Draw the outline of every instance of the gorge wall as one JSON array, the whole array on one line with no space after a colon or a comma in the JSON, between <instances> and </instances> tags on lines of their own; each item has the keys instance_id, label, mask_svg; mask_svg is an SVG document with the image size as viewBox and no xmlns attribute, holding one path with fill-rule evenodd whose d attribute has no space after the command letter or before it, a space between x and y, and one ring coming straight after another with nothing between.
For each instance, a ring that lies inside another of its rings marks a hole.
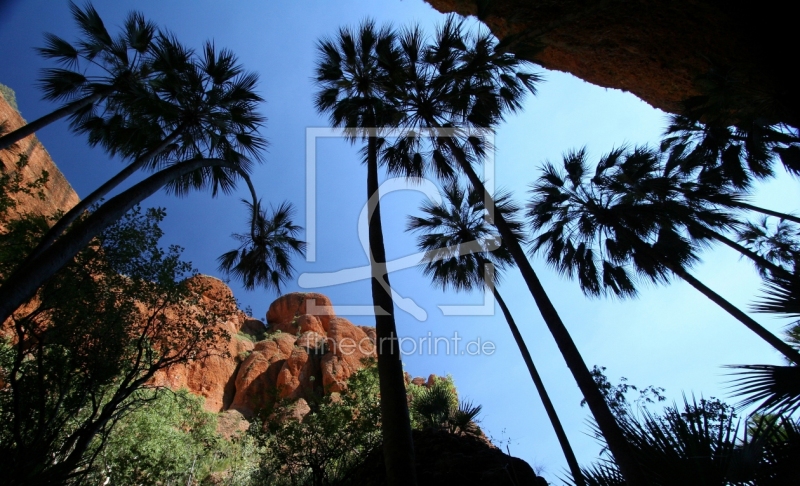
<instances>
[{"instance_id":1,"label":"gorge wall","mask_svg":"<svg viewBox=\"0 0 800 486\"><path fill-rule=\"evenodd\" d=\"M80 199L67 180L55 164L48 153L36 137L32 135L17 143L8 150L0 150L0 170L4 173L16 171L21 156L28 163L20 170L22 184L30 183L41 177L43 171L48 172L48 179L43 188L41 198L36 194L11 194L10 198L17 203L15 207L10 208L7 217L11 219L18 217L23 214L51 215L59 211L66 212L78 203ZM4 131L9 132L25 124L25 121L17 110L9 104L0 91L0 123L5 123ZM4 222L0 219L0 232L4 229Z\"/></svg>"},{"instance_id":2,"label":"gorge wall","mask_svg":"<svg viewBox=\"0 0 800 486\"><path fill-rule=\"evenodd\" d=\"M498 38L509 41L509 50L546 68L567 72L596 85L629 91L655 107L673 113L681 111L683 100L713 91L716 96L724 96L734 118L739 111L756 112L771 119L797 125L800 120L800 93L795 89L793 72L794 20L786 4L771 0L759 2L706 0L677 0L666 2L650 0L424 0L440 11L476 16L484 22Z\"/></svg>"}]
</instances>

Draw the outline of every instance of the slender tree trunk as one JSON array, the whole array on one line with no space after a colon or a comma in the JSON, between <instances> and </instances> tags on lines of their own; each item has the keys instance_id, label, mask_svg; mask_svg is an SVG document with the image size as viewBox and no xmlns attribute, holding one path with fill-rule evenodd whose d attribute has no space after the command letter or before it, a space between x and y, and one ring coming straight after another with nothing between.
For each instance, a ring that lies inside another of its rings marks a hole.
<instances>
[{"instance_id":1,"label":"slender tree trunk","mask_svg":"<svg viewBox=\"0 0 800 486\"><path fill-rule=\"evenodd\" d=\"M739 208L746 209L761 213L767 215L776 217L794 222L800 224L800 217L785 213L783 213L742 202L737 202L734 206Z\"/></svg>"},{"instance_id":2,"label":"slender tree trunk","mask_svg":"<svg viewBox=\"0 0 800 486\"><path fill-rule=\"evenodd\" d=\"M178 129L167 137L153 150L138 158L82 200L55 223L42 239L35 249L26 258L24 265L36 258L48 247L82 214L137 171L149 161L162 152L177 139L182 129Z\"/></svg>"},{"instance_id":3,"label":"slender tree trunk","mask_svg":"<svg viewBox=\"0 0 800 486\"><path fill-rule=\"evenodd\" d=\"M757 265L769 270L773 275L780 276L785 278L792 279L793 275L785 269L777 265L740 244L715 231L706 228L707 233L713 238L752 260Z\"/></svg>"},{"instance_id":4,"label":"slender tree trunk","mask_svg":"<svg viewBox=\"0 0 800 486\"><path fill-rule=\"evenodd\" d=\"M367 191L368 199L370 263L372 272L371 287L376 316L376 328L381 415L381 425L384 443L383 447L387 477L387 485L392 486L416 486L415 462L404 376L394 314L394 305L390 290L389 276L387 270L380 209L377 155L377 142L375 137L370 137L368 141L367 160Z\"/></svg>"},{"instance_id":5,"label":"slender tree trunk","mask_svg":"<svg viewBox=\"0 0 800 486\"><path fill-rule=\"evenodd\" d=\"M524 279L534 299L543 318L570 370L622 474L628 486L643 486L647 484L621 429L616 421L574 342L552 303L505 219L499 211L494 211L494 223ZM490 204L494 205L491 195L487 193L483 183L464 156L462 151L452 139L448 138L447 142L456 157L458 163L474 188L484 194Z\"/></svg>"},{"instance_id":6,"label":"slender tree trunk","mask_svg":"<svg viewBox=\"0 0 800 486\"><path fill-rule=\"evenodd\" d=\"M770 332L738 308L713 291L693 276L679 266L666 262L665 265L676 275L684 280L712 301L721 307L727 312L764 340L771 345L788 359L796 364L800 364L800 353L785 342Z\"/></svg>"},{"instance_id":7,"label":"slender tree trunk","mask_svg":"<svg viewBox=\"0 0 800 486\"><path fill-rule=\"evenodd\" d=\"M585 482L579 465L565 432L554 407L545 388L544 384L536 369L529 351L513 318L509 310L497 289L492 284L492 291L504 315L525 362L532 379L556 434L576 485L583 486Z\"/></svg>"},{"instance_id":8,"label":"slender tree trunk","mask_svg":"<svg viewBox=\"0 0 800 486\"><path fill-rule=\"evenodd\" d=\"M77 111L82 108L99 100L109 93L102 91L73 102L17 129L1 137L0 138L0 150L6 149L15 143L34 133L44 127L56 121Z\"/></svg>"},{"instance_id":9,"label":"slender tree trunk","mask_svg":"<svg viewBox=\"0 0 800 486\"><path fill-rule=\"evenodd\" d=\"M157 173L107 201L96 211L48 248L39 257L24 268L17 268L6 280L0 288L0 323L5 322L17 308L33 296L42 285L68 262L95 237L110 225L119 220L126 212L173 180L204 167L225 166L230 164L222 159L193 159L170 167Z\"/></svg>"}]
</instances>

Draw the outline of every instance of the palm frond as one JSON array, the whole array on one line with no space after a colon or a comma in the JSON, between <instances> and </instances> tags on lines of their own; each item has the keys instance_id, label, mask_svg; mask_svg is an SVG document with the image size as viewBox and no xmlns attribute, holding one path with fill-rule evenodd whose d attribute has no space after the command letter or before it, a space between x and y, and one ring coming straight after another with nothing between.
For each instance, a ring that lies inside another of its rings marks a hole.
<instances>
[{"instance_id":1,"label":"palm frond","mask_svg":"<svg viewBox=\"0 0 800 486\"><path fill-rule=\"evenodd\" d=\"M757 412L764 414L782 414L790 415L800 407L800 367L794 366L760 365L737 365L728 367L737 370L733 375L737 377L732 382L732 393L736 396L744 397L741 402L741 406L747 406L757 404Z\"/></svg>"}]
</instances>

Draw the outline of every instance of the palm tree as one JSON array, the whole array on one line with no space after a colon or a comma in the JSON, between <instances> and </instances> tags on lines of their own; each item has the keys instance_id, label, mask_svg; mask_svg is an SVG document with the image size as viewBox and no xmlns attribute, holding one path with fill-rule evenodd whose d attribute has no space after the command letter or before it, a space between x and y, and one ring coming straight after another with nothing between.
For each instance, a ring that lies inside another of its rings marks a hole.
<instances>
[{"instance_id":1,"label":"palm tree","mask_svg":"<svg viewBox=\"0 0 800 486\"><path fill-rule=\"evenodd\" d=\"M780 159L788 173L800 175L800 133L797 128L786 125L766 125L763 119L740 120L735 128L726 123L726 117L710 116L707 112L688 115L674 115L661 144L661 152L669 152L669 168L694 181L691 185L693 197L727 207L748 210L800 223L800 217L756 206L747 202L743 195L752 185L754 180L762 180L774 176L774 166L776 159ZM700 114L705 120L706 124L699 121Z\"/></svg>"},{"instance_id":2,"label":"palm tree","mask_svg":"<svg viewBox=\"0 0 800 486\"><path fill-rule=\"evenodd\" d=\"M68 115L74 128L79 128L101 103L124 93L130 94L145 91L144 86L154 73L152 69L152 42L156 32L155 25L147 21L137 12L130 13L124 23L123 31L115 40L108 32L97 11L89 3L82 9L70 1L70 11L84 37L75 45L53 34L46 34L46 46L37 50L43 57L54 60L66 67L45 69L42 81L45 99L66 102L62 107L1 137L0 150L5 149L42 128ZM111 102L105 107L110 108Z\"/></svg>"},{"instance_id":3,"label":"palm tree","mask_svg":"<svg viewBox=\"0 0 800 486\"><path fill-rule=\"evenodd\" d=\"M279 293L281 286L293 272L292 257L294 253L304 254L305 242L297 239L296 235L302 228L292 223L293 206L289 203L285 202L269 213L244 200L251 214L250 220L255 222L255 230L245 234L233 234L234 238L241 243L239 248L226 253L219 257L219 269L225 273L239 278L243 283L245 288L251 290L258 286L272 288Z\"/></svg>"},{"instance_id":4,"label":"palm tree","mask_svg":"<svg viewBox=\"0 0 800 486\"><path fill-rule=\"evenodd\" d=\"M636 289L631 268L641 277L656 283L666 283L672 274L684 280L721 307L793 362L800 363L800 353L692 276L687 269L696 259L697 244L681 232L681 226L689 223L662 201L655 201L640 197L630 191L620 190L613 172L629 159L648 156L637 150L627 154L621 151L614 151L600 160L593 174L589 171L585 150L567 153L563 159L563 171L548 163L544 168L544 173L532 187L528 215L532 229L539 234L533 239L532 253L543 251L548 262L565 275L577 277L582 290L589 295L609 293L624 297L636 295ZM628 178L634 183L639 179L629 174Z\"/></svg>"},{"instance_id":5,"label":"palm tree","mask_svg":"<svg viewBox=\"0 0 800 486\"><path fill-rule=\"evenodd\" d=\"M255 162L261 162L261 150L267 143L257 132L264 120L255 110L261 98L254 92L258 77L241 69L231 51L217 49L207 43L201 55L183 49L174 38L162 33L152 48L163 53L154 64L159 75L152 80L146 98L142 103L119 102L118 111L107 117L91 115L83 126L92 139L135 160L86 199L99 198L139 169L155 170L154 174L102 204L90 215L64 232L84 211L79 208L65 215L67 222L56 226L30 255L9 275L0 288L0 322L4 321L40 288L42 284L105 228L162 187L181 196L193 189L211 188L214 196L220 191L227 193L234 190L238 177L248 184L254 209L259 205L249 174ZM253 242L259 242L257 215L260 209L252 212L251 234ZM266 258L268 252L253 253ZM247 262L256 263L250 257Z\"/></svg>"},{"instance_id":6,"label":"palm tree","mask_svg":"<svg viewBox=\"0 0 800 486\"><path fill-rule=\"evenodd\" d=\"M485 33L469 36L465 35L463 23L450 16L439 30L433 42L427 43L419 29L409 29L400 37L400 63L403 69L392 78L393 83L386 87L388 98L399 101L404 117L402 124L408 128L408 136L399 138L395 143L382 142L381 155L390 172L418 178L430 171L445 178L452 177L458 169L465 174L471 186L486 197L487 208L494 208L494 202L472 165L481 161L489 148L480 136L501 122L505 113L521 109L521 103L527 91L533 92L539 78L526 70L527 64L500 49L492 36ZM513 228L502 214L491 209L493 221L515 264L519 269L583 396L627 479L632 485L645 484L621 431L582 357L515 236ZM422 147L419 134L431 136L431 147Z\"/></svg>"},{"instance_id":7,"label":"palm tree","mask_svg":"<svg viewBox=\"0 0 800 486\"><path fill-rule=\"evenodd\" d=\"M755 251L729 238L721 233L741 228L744 224L728 213L721 210L709 198L708 190L674 166L670 160L665 163L658 153L645 147L630 149L622 146L603 156L595 174L595 182L602 185L610 193L623 194L627 203L642 202L655 204L665 217L668 213L672 224L683 228L694 241L704 244L708 239L720 242L750 259L761 273L778 274L785 278L791 278L791 272ZM723 203L726 208L732 205Z\"/></svg>"},{"instance_id":8,"label":"palm tree","mask_svg":"<svg viewBox=\"0 0 800 486\"><path fill-rule=\"evenodd\" d=\"M377 29L372 21L365 21L357 29L341 28L336 37L319 41L316 83L319 88L315 103L319 113L328 113L332 126L344 128L351 141L361 140L366 142L363 153L367 168L367 194L372 297L376 315L376 331L378 346L378 370L380 383L382 426L387 476L390 485L416 485L416 478L413 446L400 349L396 347L397 331L394 314L394 306L387 269L378 190L378 127L394 125L399 117L396 104L384 94L383 87L393 74L391 61L395 56L395 34L388 28Z\"/></svg>"},{"instance_id":9,"label":"palm tree","mask_svg":"<svg viewBox=\"0 0 800 486\"><path fill-rule=\"evenodd\" d=\"M556 412L521 334L505 302L496 286L502 270L514 262L505 246L500 244L501 239L486 221L483 194L474 190L466 192L455 181L444 188L444 204L440 205L428 201L421 207L424 217L410 217L407 226L408 230L421 232L418 241L418 248L425 252L423 272L432 278L434 284L445 290L449 287L459 290L469 291L484 286L493 292L518 346L559 441L573 477L577 484L582 484L580 467ZM509 195L495 196L495 211L504 213L518 236L522 241L522 224L514 220L513 215L519 210L511 203Z\"/></svg>"},{"instance_id":10,"label":"palm tree","mask_svg":"<svg viewBox=\"0 0 800 486\"><path fill-rule=\"evenodd\" d=\"M641 410L640 418L630 413L622 420L626 435L636 451L637 458L643 466L651 485L675 485L692 484L715 485L744 484L773 485L792 484L796 475L796 456L800 440L799 424L789 416L765 416L755 420L751 416L744 428L733 408L716 400L689 400L684 397L683 406L679 409L677 404L666 408L663 414L657 415L645 409ZM583 471L588 484L594 486L622 486L626 484L613 461L602 461Z\"/></svg>"}]
</instances>

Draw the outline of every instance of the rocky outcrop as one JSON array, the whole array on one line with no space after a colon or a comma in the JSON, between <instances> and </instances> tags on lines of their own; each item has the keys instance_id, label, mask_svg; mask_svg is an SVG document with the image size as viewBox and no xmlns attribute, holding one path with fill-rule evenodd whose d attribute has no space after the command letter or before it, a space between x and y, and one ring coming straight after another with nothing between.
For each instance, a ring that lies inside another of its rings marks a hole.
<instances>
[{"instance_id":1,"label":"rocky outcrop","mask_svg":"<svg viewBox=\"0 0 800 486\"><path fill-rule=\"evenodd\" d=\"M715 0L636 1L540 0L427 0L436 10L478 16L498 38L508 40L510 50L549 69L565 71L596 85L630 91L653 106L669 112L680 112L684 100L708 92L711 84L726 83L725 93L731 113L756 111L763 116L797 125L800 94L794 87L793 62L794 16L788 14L785 4L772 0L761 2L722 2Z\"/></svg>"},{"instance_id":2,"label":"rocky outcrop","mask_svg":"<svg viewBox=\"0 0 800 486\"><path fill-rule=\"evenodd\" d=\"M66 212L78 203L80 199L69 183L57 167L48 153L35 136L29 136L6 150L0 150L0 169L4 173L16 171L21 160L26 163L20 170L22 177L21 184L27 184L40 178L45 170L48 174L47 181L42 188L40 198L37 190L32 194L11 194L10 198L16 202L16 207L10 208L6 220L15 219L25 214L43 215L47 216L60 212ZM25 125L25 121L17 110L11 107L0 92L0 124L4 124L5 133ZM4 227L3 220L0 220L0 232Z\"/></svg>"},{"instance_id":3,"label":"rocky outcrop","mask_svg":"<svg viewBox=\"0 0 800 486\"><path fill-rule=\"evenodd\" d=\"M265 408L276 399L310 400L312 397L342 391L351 375L364 367L366 360L376 358L374 330L355 325L345 318L335 316L332 304L326 296L315 293L290 293L279 298L272 303L267 313L267 338L256 343L251 352L241 364L235 379L235 394L230 408L250 417L261 408Z\"/></svg>"},{"instance_id":4,"label":"rocky outcrop","mask_svg":"<svg viewBox=\"0 0 800 486\"><path fill-rule=\"evenodd\" d=\"M214 344L221 351L205 359L171 367L155 376L153 384L174 389L187 388L190 392L205 398L205 409L214 412L237 412L226 416L225 434L229 435L238 430L237 417L251 418L257 411L268 408L276 399L291 399L303 403L315 397L343 390L349 377L364 367L367 360L376 358L374 329L355 325L345 318L335 316L330 300L322 294L308 293L289 293L272 302L267 315L267 326L235 309L227 309L232 317L220 325L231 340ZM212 305L235 305L231 291L223 282L212 277L195 277L197 284L205 287L204 298Z\"/></svg>"}]
</instances>

